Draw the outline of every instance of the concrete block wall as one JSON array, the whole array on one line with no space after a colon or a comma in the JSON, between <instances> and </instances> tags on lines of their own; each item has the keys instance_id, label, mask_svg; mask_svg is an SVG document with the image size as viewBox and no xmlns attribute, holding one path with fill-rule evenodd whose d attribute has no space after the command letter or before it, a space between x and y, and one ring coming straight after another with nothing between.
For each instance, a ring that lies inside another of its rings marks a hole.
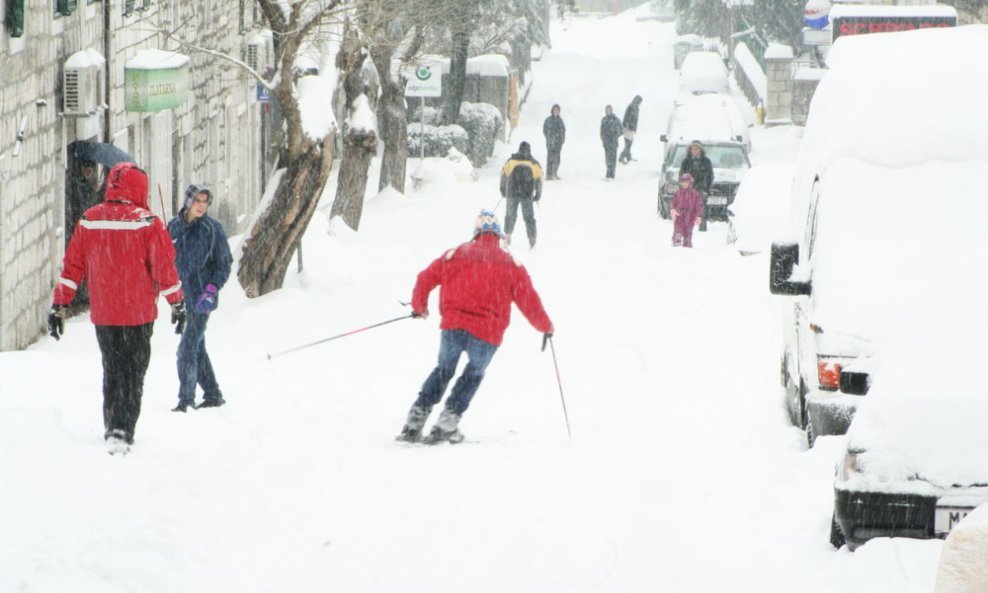
<instances>
[{"instance_id":1,"label":"concrete block wall","mask_svg":"<svg viewBox=\"0 0 988 593\"><path fill-rule=\"evenodd\" d=\"M791 47L775 44L770 44L765 54L767 85L767 96L765 125L778 125L792 123L791 109L792 101L792 75L793 53Z\"/></svg>"}]
</instances>

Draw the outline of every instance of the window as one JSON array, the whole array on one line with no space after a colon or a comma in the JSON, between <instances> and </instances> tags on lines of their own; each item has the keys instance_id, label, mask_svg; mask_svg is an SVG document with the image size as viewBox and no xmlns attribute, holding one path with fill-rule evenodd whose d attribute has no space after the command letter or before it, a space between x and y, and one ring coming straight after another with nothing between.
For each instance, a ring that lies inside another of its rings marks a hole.
<instances>
[{"instance_id":1,"label":"window","mask_svg":"<svg viewBox=\"0 0 988 593\"><path fill-rule=\"evenodd\" d=\"M77 0L55 0L55 15L69 15L76 9L77 5Z\"/></svg>"},{"instance_id":2,"label":"window","mask_svg":"<svg viewBox=\"0 0 988 593\"><path fill-rule=\"evenodd\" d=\"M124 17L129 16L134 13L135 5L135 0L124 0Z\"/></svg>"},{"instance_id":3,"label":"window","mask_svg":"<svg viewBox=\"0 0 988 593\"><path fill-rule=\"evenodd\" d=\"M24 0L8 0L5 16L5 24L11 37L21 37L24 32Z\"/></svg>"},{"instance_id":4,"label":"window","mask_svg":"<svg viewBox=\"0 0 988 593\"><path fill-rule=\"evenodd\" d=\"M141 0L141 5L137 7L138 12L143 12L149 10L151 6L151 0Z\"/></svg>"}]
</instances>

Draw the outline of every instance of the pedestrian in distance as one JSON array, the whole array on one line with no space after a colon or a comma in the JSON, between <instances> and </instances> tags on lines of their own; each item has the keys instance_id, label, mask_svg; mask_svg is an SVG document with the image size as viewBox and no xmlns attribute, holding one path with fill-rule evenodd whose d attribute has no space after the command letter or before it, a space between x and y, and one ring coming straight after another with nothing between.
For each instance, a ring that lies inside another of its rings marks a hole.
<instances>
[{"instance_id":1,"label":"pedestrian in distance","mask_svg":"<svg viewBox=\"0 0 988 593\"><path fill-rule=\"evenodd\" d=\"M622 122L622 133L624 140L624 148L620 156L620 162L624 164L634 160L631 154L631 148L636 134L639 115L639 108L643 98L637 94L626 108Z\"/></svg>"},{"instance_id":2,"label":"pedestrian in distance","mask_svg":"<svg viewBox=\"0 0 988 593\"><path fill-rule=\"evenodd\" d=\"M446 252L418 274L412 297L413 317L425 319L429 316L428 303L429 295L436 286L441 286L439 301L441 338L437 365L425 381L407 416L406 422L398 439L411 442L421 441L431 444L446 441L457 443L465 438L457 426L484 378L485 370L500 345L510 321L511 306L513 302L535 329L551 338L554 329L525 268L500 246L500 239L504 236L493 211L484 210L476 217L473 240ZM423 428L434 406L439 403L463 353L467 355L468 361L445 403L439 417L428 436L422 438Z\"/></svg>"},{"instance_id":3,"label":"pedestrian in distance","mask_svg":"<svg viewBox=\"0 0 988 593\"><path fill-rule=\"evenodd\" d=\"M204 185L190 184L185 192L184 206L177 215L170 220L167 227L175 247L177 268L183 285L187 314L186 326L181 338L177 353L177 364L179 383L178 405L172 411L185 413L189 407L197 408L219 407L225 403L206 348L205 333L210 314L217 308L219 292L227 281L231 272L232 256L226 235L221 223L207 213L213 199L212 192ZM195 400L197 384L203 388L203 402L197 406Z\"/></svg>"},{"instance_id":4,"label":"pedestrian in distance","mask_svg":"<svg viewBox=\"0 0 988 593\"><path fill-rule=\"evenodd\" d=\"M704 205L699 230L707 231L707 210L706 205L714 175L711 161L707 158L701 141L694 140L689 146L687 154L681 164L679 175L689 173L693 179L693 187L700 192Z\"/></svg>"},{"instance_id":5,"label":"pedestrian in distance","mask_svg":"<svg viewBox=\"0 0 988 593\"><path fill-rule=\"evenodd\" d=\"M140 413L144 379L151 355L150 339L158 312L157 299L160 293L172 307L171 321L180 335L185 325L185 312L181 285L175 264L175 251L165 226L148 208L148 177L136 164L128 162L115 165L109 173L103 202L85 211L77 226L64 256L62 272L54 290L52 311L49 316L49 333L58 340L63 333L67 309L84 279L89 285L91 309L90 315L102 356L104 438L110 446L110 453L127 453L134 440L136 424Z\"/></svg>"},{"instance_id":6,"label":"pedestrian in distance","mask_svg":"<svg viewBox=\"0 0 988 593\"><path fill-rule=\"evenodd\" d=\"M692 248L692 237L693 227L699 224L703 210L703 201L699 192L692 186L693 178L691 174L685 173L680 176L680 187L674 195L671 201L670 210L674 230L672 240L672 245Z\"/></svg>"},{"instance_id":7,"label":"pedestrian in distance","mask_svg":"<svg viewBox=\"0 0 988 593\"><path fill-rule=\"evenodd\" d=\"M551 107L551 114L544 120L543 129L547 151L547 157L546 180L558 180L558 168L560 164L561 156L561 149L565 141L565 137L566 131L564 122L560 115L560 105L556 104ZM562 11L562 4L560 8Z\"/></svg>"},{"instance_id":8,"label":"pedestrian in distance","mask_svg":"<svg viewBox=\"0 0 988 593\"><path fill-rule=\"evenodd\" d=\"M510 245L512 234L516 223L518 207L521 208L530 247L534 247L537 239L537 230L533 204L541 199L543 172L541 166L532 156L529 142L520 142L518 151L510 157L503 167L500 182L500 193L506 200L505 228L506 242Z\"/></svg>"},{"instance_id":9,"label":"pedestrian in distance","mask_svg":"<svg viewBox=\"0 0 988 593\"><path fill-rule=\"evenodd\" d=\"M615 176L618 142L623 130L622 122L614 113L611 105L605 106L605 115L600 124L600 137L604 148L605 156L606 173L605 180L613 180Z\"/></svg>"}]
</instances>

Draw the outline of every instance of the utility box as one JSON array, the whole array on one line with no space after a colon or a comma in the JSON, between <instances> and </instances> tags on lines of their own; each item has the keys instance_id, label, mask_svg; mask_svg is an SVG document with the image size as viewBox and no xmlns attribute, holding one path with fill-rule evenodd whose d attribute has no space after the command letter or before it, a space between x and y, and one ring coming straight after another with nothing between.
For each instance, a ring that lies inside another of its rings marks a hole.
<instances>
[{"instance_id":1,"label":"utility box","mask_svg":"<svg viewBox=\"0 0 988 593\"><path fill-rule=\"evenodd\" d=\"M100 53L92 49L87 49L74 53L65 61L63 73L63 114L67 116L88 117L98 114L105 106L103 99L105 95L104 68L105 60Z\"/></svg>"}]
</instances>

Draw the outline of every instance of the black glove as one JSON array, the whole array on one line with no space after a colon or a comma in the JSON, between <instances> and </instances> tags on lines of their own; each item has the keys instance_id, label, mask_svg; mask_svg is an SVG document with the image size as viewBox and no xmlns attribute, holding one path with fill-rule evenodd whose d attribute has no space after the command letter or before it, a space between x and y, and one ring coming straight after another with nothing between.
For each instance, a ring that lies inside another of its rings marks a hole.
<instances>
[{"instance_id":1,"label":"black glove","mask_svg":"<svg viewBox=\"0 0 988 593\"><path fill-rule=\"evenodd\" d=\"M415 311L410 315L414 318L419 318L424 319L428 318L429 314L429 313L428 309L424 309L420 311Z\"/></svg>"},{"instance_id":2,"label":"black glove","mask_svg":"<svg viewBox=\"0 0 988 593\"><path fill-rule=\"evenodd\" d=\"M184 301L179 301L171 305L171 323L176 325L175 332L177 334L181 334L183 333L186 321L186 314Z\"/></svg>"},{"instance_id":3,"label":"black glove","mask_svg":"<svg viewBox=\"0 0 988 593\"><path fill-rule=\"evenodd\" d=\"M63 305L52 305L51 311L48 320L49 334L57 340L59 340L61 335L64 333L64 322L67 316L67 307Z\"/></svg>"},{"instance_id":4,"label":"black glove","mask_svg":"<svg viewBox=\"0 0 988 593\"><path fill-rule=\"evenodd\" d=\"M541 351L543 351L544 352L547 345L549 341L553 336L553 330L550 330L550 331L543 334L543 341Z\"/></svg>"}]
</instances>

